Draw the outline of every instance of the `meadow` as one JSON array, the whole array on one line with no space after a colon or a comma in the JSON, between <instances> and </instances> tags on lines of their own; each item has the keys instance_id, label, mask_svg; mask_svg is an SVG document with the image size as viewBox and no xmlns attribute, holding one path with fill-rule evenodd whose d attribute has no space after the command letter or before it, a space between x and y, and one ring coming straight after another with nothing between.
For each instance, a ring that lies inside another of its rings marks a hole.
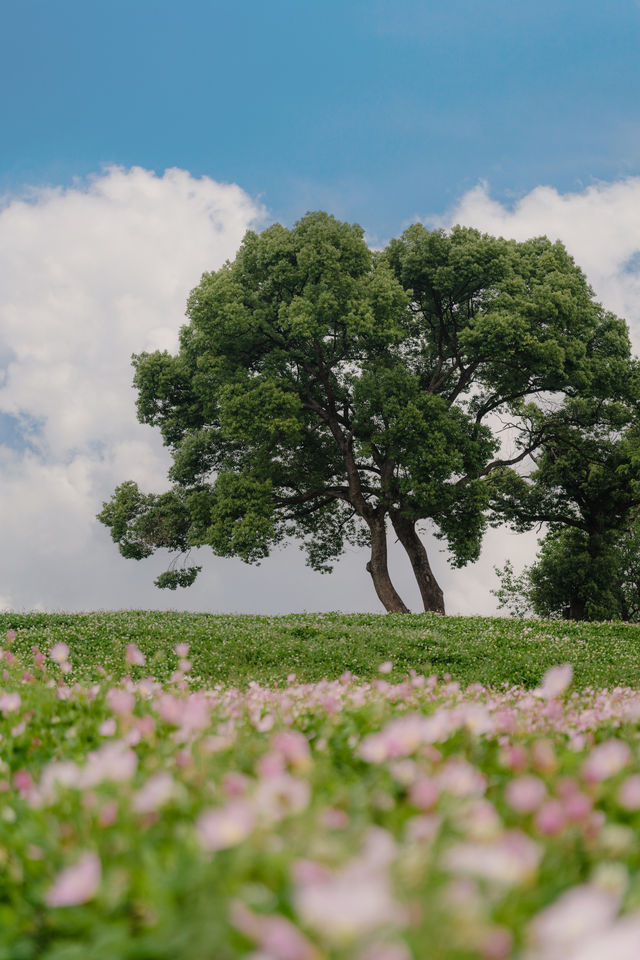
<instances>
[{"instance_id":1,"label":"meadow","mask_svg":"<svg viewBox=\"0 0 640 960\"><path fill-rule=\"evenodd\" d=\"M0 614L0 960L233 960L590 960L637 960L640 951L640 627L616 623L589 624L480 618L319 614L261 617L125 611L113 614Z\"/></svg>"}]
</instances>

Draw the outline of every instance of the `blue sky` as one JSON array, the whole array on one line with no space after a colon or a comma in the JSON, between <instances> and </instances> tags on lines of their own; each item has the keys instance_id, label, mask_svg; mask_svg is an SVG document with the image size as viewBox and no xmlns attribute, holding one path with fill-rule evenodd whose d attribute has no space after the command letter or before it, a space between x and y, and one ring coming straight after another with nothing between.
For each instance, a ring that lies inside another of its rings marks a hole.
<instances>
[{"instance_id":1,"label":"blue sky","mask_svg":"<svg viewBox=\"0 0 640 960\"><path fill-rule=\"evenodd\" d=\"M566 191L638 172L640 161L640 69L640 8L634 0L535 0L322 0L227 0L110 0L109 4L75 0L15 0L3 9L0 191L16 191L26 183L66 184L111 162L161 171L173 166L238 184L265 203L273 217L289 223L310 208L325 208L364 225L371 236L386 239L416 215L442 211L479 180L488 180L494 197L515 199L541 183Z\"/></svg>"},{"instance_id":2,"label":"blue sky","mask_svg":"<svg viewBox=\"0 0 640 960\"><path fill-rule=\"evenodd\" d=\"M640 340L640 0L587 0L225 0L11 0L3 4L0 40L0 497L0 609L119 609L131 607L280 613L295 610L379 610L361 550L350 550L329 579L307 570L294 544L254 568L198 550L203 573L192 589L168 595L153 588L153 580L166 566L166 555L138 563L122 559L95 515L118 483L134 478L143 490L166 490L169 459L156 431L136 421L130 355L144 350L175 349L187 295L203 273L233 257L245 231L278 220L289 225L311 208L363 225L372 244L382 244L416 219L446 227L458 222L519 239L541 234L563 240L606 306L628 319L637 352ZM427 529L424 534L449 612L492 613L493 567L511 559L517 571L536 554L536 535L490 530L479 563L454 571ZM391 575L405 601L416 610L419 597L406 560L391 543Z\"/></svg>"}]
</instances>

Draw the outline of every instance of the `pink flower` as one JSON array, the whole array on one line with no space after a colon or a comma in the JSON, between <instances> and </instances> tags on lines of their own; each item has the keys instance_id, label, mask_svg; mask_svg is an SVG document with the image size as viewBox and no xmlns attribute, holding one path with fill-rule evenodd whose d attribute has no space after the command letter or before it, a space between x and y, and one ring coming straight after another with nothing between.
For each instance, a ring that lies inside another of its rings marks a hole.
<instances>
[{"instance_id":1,"label":"pink flower","mask_svg":"<svg viewBox=\"0 0 640 960\"><path fill-rule=\"evenodd\" d=\"M546 795L546 788L544 782L537 777L531 775L517 778L508 783L505 793L505 798L508 804L515 810L521 813L531 813L541 804Z\"/></svg>"},{"instance_id":2,"label":"pink flower","mask_svg":"<svg viewBox=\"0 0 640 960\"><path fill-rule=\"evenodd\" d=\"M53 885L45 896L45 903L50 907L57 907L72 906L85 903L93 898L98 890L101 878L101 862L95 853L87 852L76 863L62 870L58 875Z\"/></svg>"},{"instance_id":3,"label":"pink flower","mask_svg":"<svg viewBox=\"0 0 640 960\"><path fill-rule=\"evenodd\" d=\"M628 810L633 811L640 809L640 774L634 774L626 779L621 786L618 796L618 801L621 806Z\"/></svg>"},{"instance_id":4,"label":"pink flower","mask_svg":"<svg viewBox=\"0 0 640 960\"><path fill-rule=\"evenodd\" d=\"M294 777L287 773L280 773L259 782L254 795L254 804L261 817L267 821L272 822L278 821L287 816L301 812L308 805L311 795L310 787L307 782Z\"/></svg>"},{"instance_id":5,"label":"pink flower","mask_svg":"<svg viewBox=\"0 0 640 960\"><path fill-rule=\"evenodd\" d=\"M50 658L55 662L59 664L65 663L68 659L70 650L67 644L61 641L53 645L50 651Z\"/></svg>"},{"instance_id":6,"label":"pink flower","mask_svg":"<svg viewBox=\"0 0 640 960\"><path fill-rule=\"evenodd\" d=\"M560 834L564 829L566 825L566 819L565 812L561 803L556 800L550 800L542 805L537 812L535 819L535 826L539 833L549 836L554 836Z\"/></svg>"},{"instance_id":7,"label":"pink flower","mask_svg":"<svg viewBox=\"0 0 640 960\"><path fill-rule=\"evenodd\" d=\"M254 913L237 900L231 903L231 921L234 927L258 944L270 960L320 960L320 955L310 942L292 922L279 915L265 915Z\"/></svg>"},{"instance_id":8,"label":"pink flower","mask_svg":"<svg viewBox=\"0 0 640 960\"><path fill-rule=\"evenodd\" d=\"M382 674L388 674L392 672L393 667L393 663L390 661L386 661L381 663L378 668L378 672Z\"/></svg>"},{"instance_id":9,"label":"pink flower","mask_svg":"<svg viewBox=\"0 0 640 960\"><path fill-rule=\"evenodd\" d=\"M530 929L532 938L536 946L541 948L541 956L555 958L574 957L574 948L596 934L608 929L616 917L620 903L620 894L609 890L604 890L592 884L584 884L566 890L556 901L539 913L532 923ZM605 953L604 956L617 956Z\"/></svg>"},{"instance_id":10,"label":"pink flower","mask_svg":"<svg viewBox=\"0 0 640 960\"><path fill-rule=\"evenodd\" d=\"M190 645L187 643L177 643L174 648L175 654L180 658L186 658L189 653Z\"/></svg>"},{"instance_id":11,"label":"pink flower","mask_svg":"<svg viewBox=\"0 0 640 960\"><path fill-rule=\"evenodd\" d=\"M577 792L567 797L564 801L564 810L566 818L570 822L578 822L584 820L588 817L592 810L593 803L590 797L580 792Z\"/></svg>"},{"instance_id":12,"label":"pink flower","mask_svg":"<svg viewBox=\"0 0 640 960\"><path fill-rule=\"evenodd\" d=\"M551 699L559 696L567 689L571 682L573 677L573 668L571 664L567 663L562 665L553 667L546 671L543 677L542 684L535 692L536 695L544 699Z\"/></svg>"},{"instance_id":13,"label":"pink flower","mask_svg":"<svg viewBox=\"0 0 640 960\"><path fill-rule=\"evenodd\" d=\"M202 848L209 851L224 849L238 845L250 834L254 827L255 815L250 805L242 799L233 800L224 807L207 810L201 814L196 822L196 831Z\"/></svg>"},{"instance_id":14,"label":"pink flower","mask_svg":"<svg viewBox=\"0 0 640 960\"><path fill-rule=\"evenodd\" d=\"M515 744L507 743L500 752L500 762L507 768L514 771L520 771L526 769L528 760L527 753L524 747L520 744Z\"/></svg>"},{"instance_id":15,"label":"pink flower","mask_svg":"<svg viewBox=\"0 0 640 960\"><path fill-rule=\"evenodd\" d=\"M530 881L535 874L542 855L542 848L524 833L518 830L511 830L488 842L465 842L454 844L445 855L444 862L448 869L456 873L484 879L507 887Z\"/></svg>"},{"instance_id":16,"label":"pink flower","mask_svg":"<svg viewBox=\"0 0 640 960\"><path fill-rule=\"evenodd\" d=\"M111 826L116 821L118 812L118 806L116 800L108 800L101 809L98 821L100 827L105 828Z\"/></svg>"},{"instance_id":17,"label":"pink flower","mask_svg":"<svg viewBox=\"0 0 640 960\"><path fill-rule=\"evenodd\" d=\"M288 730L277 733L272 739L271 744L272 750L281 755L288 764L293 768L297 770L307 770L311 765L311 753L307 739L301 732L293 730Z\"/></svg>"},{"instance_id":18,"label":"pink flower","mask_svg":"<svg viewBox=\"0 0 640 960\"><path fill-rule=\"evenodd\" d=\"M160 718L166 723L175 726L179 726L181 722L184 709L185 700L168 694L162 694L158 700L157 707Z\"/></svg>"},{"instance_id":19,"label":"pink flower","mask_svg":"<svg viewBox=\"0 0 640 960\"><path fill-rule=\"evenodd\" d=\"M380 828L371 828L362 853L339 871L328 875L322 871L298 871L296 878L295 903L302 921L334 946L343 947L378 929L401 924L405 919L404 913L393 898L388 870L395 853L395 845L392 837Z\"/></svg>"},{"instance_id":20,"label":"pink flower","mask_svg":"<svg viewBox=\"0 0 640 960\"><path fill-rule=\"evenodd\" d=\"M477 768L462 758L453 756L449 758L443 765L439 771L436 778L439 787L458 797L463 797L481 794L485 792L487 779Z\"/></svg>"},{"instance_id":21,"label":"pink flower","mask_svg":"<svg viewBox=\"0 0 640 960\"><path fill-rule=\"evenodd\" d=\"M115 734L117 727L116 721L114 717L111 717L106 720L99 726L98 730L101 736L108 737L112 736Z\"/></svg>"},{"instance_id":22,"label":"pink flower","mask_svg":"<svg viewBox=\"0 0 640 960\"><path fill-rule=\"evenodd\" d=\"M161 771L149 777L149 778L140 790L133 795L132 806L135 812L142 813L149 813L155 811L172 797L174 790L174 780L167 771Z\"/></svg>"},{"instance_id":23,"label":"pink flower","mask_svg":"<svg viewBox=\"0 0 640 960\"><path fill-rule=\"evenodd\" d=\"M122 716L126 716L131 714L135 706L135 697L132 692L119 688L112 688L107 693L106 697L109 708L117 715Z\"/></svg>"},{"instance_id":24,"label":"pink flower","mask_svg":"<svg viewBox=\"0 0 640 960\"><path fill-rule=\"evenodd\" d=\"M15 630L12 629L8 629L6 633L6 638L8 643L12 643L16 638L17 635Z\"/></svg>"},{"instance_id":25,"label":"pink flower","mask_svg":"<svg viewBox=\"0 0 640 960\"><path fill-rule=\"evenodd\" d=\"M389 943L378 943L365 948L365 951L358 956L358 960L412 960L412 956L405 944L398 942L393 942Z\"/></svg>"},{"instance_id":26,"label":"pink flower","mask_svg":"<svg viewBox=\"0 0 640 960\"><path fill-rule=\"evenodd\" d=\"M233 797L244 796L247 794L249 785L251 781L249 777L241 772L233 771L228 771L223 775L222 782L222 788L227 797Z\"/></svg>"},{"instance_id":27,"label":"pink flower","mask_svg":"<svg viewBox=\"0 0 640 960\"><path fill-rule=\"evenodd\" d=\"M480 948L482 955L485 960L506 960L511 956L513 947L513 936L508 928L501 926L497 926L488 931L481 941Z\"/></svg>"},{"instance_id":28,"label":"pink flower","mask_svg":"<svg viewBox=\"0 0 640 960\"><path fill-rule=\"evenodd\" d=\"M349 824L349 816L345 811L339 808L329 808L322 812L320 819L321 825L326 829L333 830L346 828Z\"/></svg>"},{"instance_id":29,"label":"pink flower","mask_svg":"<svg viewBox=\"0 0 640 960\"><path fill-rule=\"evenodd\" d=\"M18 790L21 795L25 796L30 793L34 786L34 782L29 771L23 769L16 771L13 777L14 787Z\"/></svg>"},{"instance_id":30,"label":"pink flower","mask_svg":"<svg viewBox=\"0 0 640 960\"><path fill-rule=\"evenodd\" d=\"M619 773L629 762L631 758L631 751L628 744L615 738L612 738L594 747L582 766L582 775L585 782L590 783L600 782Z\"/></svg>"},{"instance_id":31,"label":"pink flower","mask_svg":"<svg viewBox=\"0 0 640 960\"><path fill-rule=\"evenodd\" d=\"M409 792L409 802L414 806L421 810L429 810L433 808L437 802L440 792L440 788L436 782L428 777L424 776L411 785Z\"/></svg>"},{"instance_id":32,"label":"pink flower","mask_svg":"<svg viewBox=\"0 0 640 960\"><path fill-rule=\"evenodd\" d=\"M83 787L92 787L106 780L121 782L131 780L137 768L138 759L134 751L130 749L121 741L108 741L100 746L97 750L90 752L81 774L81 783Z\"/></svg>"},{"instance_id":33,"label":"pink flower","mask_svg":"<svg viewBox=\"0 0 640 960\"><path fill-rule=\"evenodd\" d=\"M21 697L19 693L5 693L0 695L0 711L5 715L9 713L14 712L20 708L21 704Z\"/></svg>"},{"instance_id":34,"label":"pink flower","mask_svg":"<svg viewBox=\"0 0 640 960\"><path fill-rule=\"evenodd\" d=\"M141 666L145 665L146 661L146 657L145 656L135 643L129 643L126 648L125 659L126 663L130 665Z\"/></svg>"}]
</instances>

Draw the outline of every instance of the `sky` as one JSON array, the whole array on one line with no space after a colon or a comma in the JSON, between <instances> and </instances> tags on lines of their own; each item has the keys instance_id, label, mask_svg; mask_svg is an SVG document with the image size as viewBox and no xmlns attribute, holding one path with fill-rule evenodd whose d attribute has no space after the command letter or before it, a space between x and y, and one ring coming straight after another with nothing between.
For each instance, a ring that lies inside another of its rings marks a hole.
<instances>
[{"instance_id":1,"label":"sky","mask_svg":"<svg viewBox=\"0 0 640 960\"><path fill-rule=\"evenodd\" d=\"M364 227L369 244L380 246L418 219L431 228L459 223L519 239L542 234L561 239L584 270L600 301L629 321L635 350L640 350L640 3L548 0L355 0L325 1L117 0L102 5L70 0L22 0L5 5L0 43L0 448L0 608L58 610L143 608L279 613L298 610L380 610L359 550L350 550L328 577L309 571L295 543L255 567L197 552L204 569L192 589L171 593L155 589L153 580L166 566L166 555L139 562L124 560L95 516L118 482L133 478L146 490L165 490L169 457L155 430L137 423L130 357L134 351L175 348L188 294L203 274L233 257L245 231L278 221L289 226L308 210L321 209ZM490 530L479 563L454 571L427 529L425 536L450 614L493 613L494 566L510 558L517 569L535 557L536 535ZM417 610L417 593L402 555L392 547L392 575L408 604Z\"/></svg>"}]
</instances>

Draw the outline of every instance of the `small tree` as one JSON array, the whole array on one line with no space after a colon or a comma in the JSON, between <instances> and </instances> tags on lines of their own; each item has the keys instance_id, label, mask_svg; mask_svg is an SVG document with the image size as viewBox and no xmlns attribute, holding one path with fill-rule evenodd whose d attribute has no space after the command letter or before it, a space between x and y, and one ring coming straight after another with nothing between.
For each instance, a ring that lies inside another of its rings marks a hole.
<instances>
[{"instance_id":1,"label":"small tree","mask_svg":"<svg viewBox=\"0 0 640 960\"><path fill-rule=\"evenodd\" d=\"M173 455L172 490L160 495L143 494L131 480L121 485L99 515L124 556L140 559L162 546L181 552L208 544L216 554L257 562L287 536L302 539L312 568L327 571L348 542L369 546L368 570L386 611L408 611L390 579L387 562L387 522L408 554L426 609L444 613L444 600L416 526L429 520L459 566L478 556L488 499L485 477L500 465L521 461L539 442L534 429L514 458L494 459L499 445L486 420L501 410L519 416L525 398L578 388L611 347L602 332L613 324L594 302L582 274L561 245L542 238L522 243L493 238L468 229L430 232L416 224L380 254L368 250L361 230L318 212L307 215L290 230L276 224L259 235L248 232L234 261L205 276L190 297L178 355L161 352L133 356L140 421L159 427ZM198 568L168 571L155 583L174 588L192 580Z\"/></svg>"},{"instance_id":2,"label":"small tree","mask_svg":"<svg viewBox=\"0 0 640 960\"><path fill-rule=\"evenodd\" d=\"M527 478L508 470L497 471L493 478L493 504L499 518L508 517L516 529L525 530L542 521L550 526L541 542L537 561L516 580L510 565L500 572L501 588L496 593L503 606L526 600L538 615L583 620L633 619L637 616L640 564L640 528L636 519L640 508L640 438L634 394L638 393L635 366L629 365L623 384L627 397L626 403L591 399L569 399L552 415L547 415L541 449L535 457L536 468Z\"/></svg>"}]
</instances>

